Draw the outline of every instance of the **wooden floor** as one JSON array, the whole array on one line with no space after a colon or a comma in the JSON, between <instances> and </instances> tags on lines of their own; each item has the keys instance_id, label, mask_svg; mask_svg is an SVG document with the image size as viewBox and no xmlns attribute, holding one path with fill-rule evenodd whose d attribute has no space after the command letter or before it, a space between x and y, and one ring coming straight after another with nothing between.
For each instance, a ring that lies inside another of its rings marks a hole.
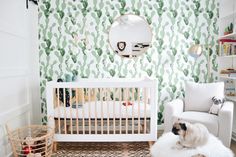
<instances>
[{"instance_id":1,"label":"wooden floor","mask_svg":"<svg viewBox=\"0 0 236 157\"><path fill-rule=\"evenodd\" d=\"M234 153L235 155L236 153L236 142L232 140L231 145L231 149Z\"/></svg>"}]
</instances>

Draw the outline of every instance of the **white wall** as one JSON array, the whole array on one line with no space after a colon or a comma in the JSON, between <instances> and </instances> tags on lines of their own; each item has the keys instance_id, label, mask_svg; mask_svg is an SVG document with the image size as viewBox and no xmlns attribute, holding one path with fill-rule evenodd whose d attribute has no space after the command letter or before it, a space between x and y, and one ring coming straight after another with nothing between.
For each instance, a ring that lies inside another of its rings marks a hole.
<instances>
[{"instance_id":1,"label":"white wall","mask_svg":"<svg viewBox=\"0 0 236 157\"><path fill-rule=\"evenodd\" d=\"M26 0L1 0L0 3L0 156L3 157L10 155L11 150L6 137L5 124L7 121L11 128L15 128L28 122L28 113L32 113L31 111L33 108L33 123L40 123L39 81L39 68L37 38L37 6L30 3L28 11L26 8Z\"/></svg>"}]
</instances>

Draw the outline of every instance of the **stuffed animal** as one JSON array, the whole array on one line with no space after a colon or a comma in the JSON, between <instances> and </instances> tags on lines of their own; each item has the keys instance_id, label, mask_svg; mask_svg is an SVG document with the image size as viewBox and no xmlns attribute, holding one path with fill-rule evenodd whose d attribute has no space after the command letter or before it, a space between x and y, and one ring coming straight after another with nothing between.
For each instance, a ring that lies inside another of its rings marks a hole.
<instances>
[{"instance_id":1,"label":"stuffed animal","mask_svg":"<svg viewBox=\"0 0 236 157\"><path fill-rule=\"evenodd\" d=\"M128 101L121 103L125 106L129 106L133 105L133 103L129 101Z\"/></svg>"},{"instance_id":2,"label":"stuffed animal","mask_svg":"<svg viewBox=\"0 0 236 157\"><path fill-rule=\"evenodd\" d=\"M212 98L213 104L210 109L209 112L211 114L219 115L218 114L219 110L221 109L225 101L225 99L223 98L216 98L215 96Z\"/></svg>"},{"instance_id":3,"label":"stuffed animal","mask_svg":"<svg viewBox=\"0 0 236 157\"><path fill-rule=\"evenodd\" d=\"M65 101L66 107L70 107L70 94L68 90L69 89L65 89L65 90L63 88L59 88L59 100L64 103L64 98L65 96ZM62 79L58 79L57 82L63 82L63 80ZM72 92L72 96L73 98L75 94ZM58 95L57 92L58 92L56 88L56 95ZM63 92L65 91L65 93Z\"/></svg>"}]
</instances>

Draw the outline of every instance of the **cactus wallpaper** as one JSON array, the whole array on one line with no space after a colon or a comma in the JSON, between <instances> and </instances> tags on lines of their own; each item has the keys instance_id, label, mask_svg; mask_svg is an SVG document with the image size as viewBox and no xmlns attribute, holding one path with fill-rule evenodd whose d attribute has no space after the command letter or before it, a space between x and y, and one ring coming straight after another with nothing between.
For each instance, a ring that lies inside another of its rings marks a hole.
<instances>
[{"instance_id":1,"label":"cactus wallpaper","mask_svg":"<svg viewBox=\"0 0 236 157\"><path fill-rule=\"evenodd\" d=\"M217 71L216 54L218 30L218 0L120 0L39 0L39 35L41 90L42 123L47 123L46 112L46 94L45 90L46 82L60 78L65 79L69 77L73 80L77 78L106 78L117 77L136 78L148 76L157 80L158 84L158 94L157 96L159 108L158 119L159 124L163 122L162 111L163 113L165 103L177 97L184 97L184 92L183 87L186 80L198 82L207 82L207 47L204 48L204 54L195 60L187 55L187 51L190 46L194 44L206 44L210 46L211 82L217 79ZM144 17L150 25L153 33L152 46L148 49L146 53L136 58L130 59L121 57L114 53L109 44L108 37L109 28L115 19L121 15L130 13Z\"/></svg>"}]
</instances>

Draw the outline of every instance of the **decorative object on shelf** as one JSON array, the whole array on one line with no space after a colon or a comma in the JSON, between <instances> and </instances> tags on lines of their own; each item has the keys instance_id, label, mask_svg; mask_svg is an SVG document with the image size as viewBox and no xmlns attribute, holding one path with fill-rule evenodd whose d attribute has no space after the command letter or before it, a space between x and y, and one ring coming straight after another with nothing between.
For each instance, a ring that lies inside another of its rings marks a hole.
<instances>
[{"instance_id":1,"label":"decorative object on shelf","mask_svg":"<svg viewBox=\"0 0 236 157\"><path fill-rule=\"evenodd\" d=\"M213 114L218 115L219 110L220 110L223 105L225 101L225 99L223 98L218 98L214 96L212 99L213 104L212 105L209 111L210 114Z\"/></svg>"},{"instance_id":2,"label":"decorative object on shelf","mask_svg":"<svg viewBox=\"0 0 236 157\"><path fill-rule=\"evenodd\" d=\"M235 91L235 87L234 82L233 80L226 80L225 83L225 95L228 96L235 96L236 95Z\"/></svg>"},{"instance_id":3,"label":"decorative object on shelf","mask_svg":"<svg viewBox=\"0 0 236 157\"><path fill-rule=\"evenodd\" d=\"M124 51L126 47L126 42L125 41L121 41L117 43L117 47L119 51Z\"/></svg>"},{"instance_id":4,"label":"decorative object on shelf","mask_svg":"<svg viewBox=\"0 0 236 157\"><path fill-rule=\"evenodd\" d=\"M230 25L226 27L224 31L224 35L227 35L233 33L233 23L230 23Z\"/></svg>"},{"instance_id":5,"label":"decorative object on shelf","mask_svg":"<svg viewBox=\"0 0 236 157\"><path fill-rule=\"evenodd\" d=\"M109 41L110 45L114 52L115 52L121 56L130 58L131 57L136 57L146 52L149 47L150 47L152 39L152 32L150 26L146 20L142 17L135 15L130 14L126 14L119 17L113 22L110 28L109 33Z\"/></svg>"},{"instance_id":6,"label":"decorative object on shelf","mask_svg":"<svg viewBox=\"0 0 236 157\"><path fill-rule=\"evenodd\" d=\"M210 46L208 45L204 45L196 44L198 45L193 45L189 48L188 53L190 56L196 59L203 53L203 48L201 47L205 46L207 49L207 81L210 82Z\"/></svg>"}]
</instances>

